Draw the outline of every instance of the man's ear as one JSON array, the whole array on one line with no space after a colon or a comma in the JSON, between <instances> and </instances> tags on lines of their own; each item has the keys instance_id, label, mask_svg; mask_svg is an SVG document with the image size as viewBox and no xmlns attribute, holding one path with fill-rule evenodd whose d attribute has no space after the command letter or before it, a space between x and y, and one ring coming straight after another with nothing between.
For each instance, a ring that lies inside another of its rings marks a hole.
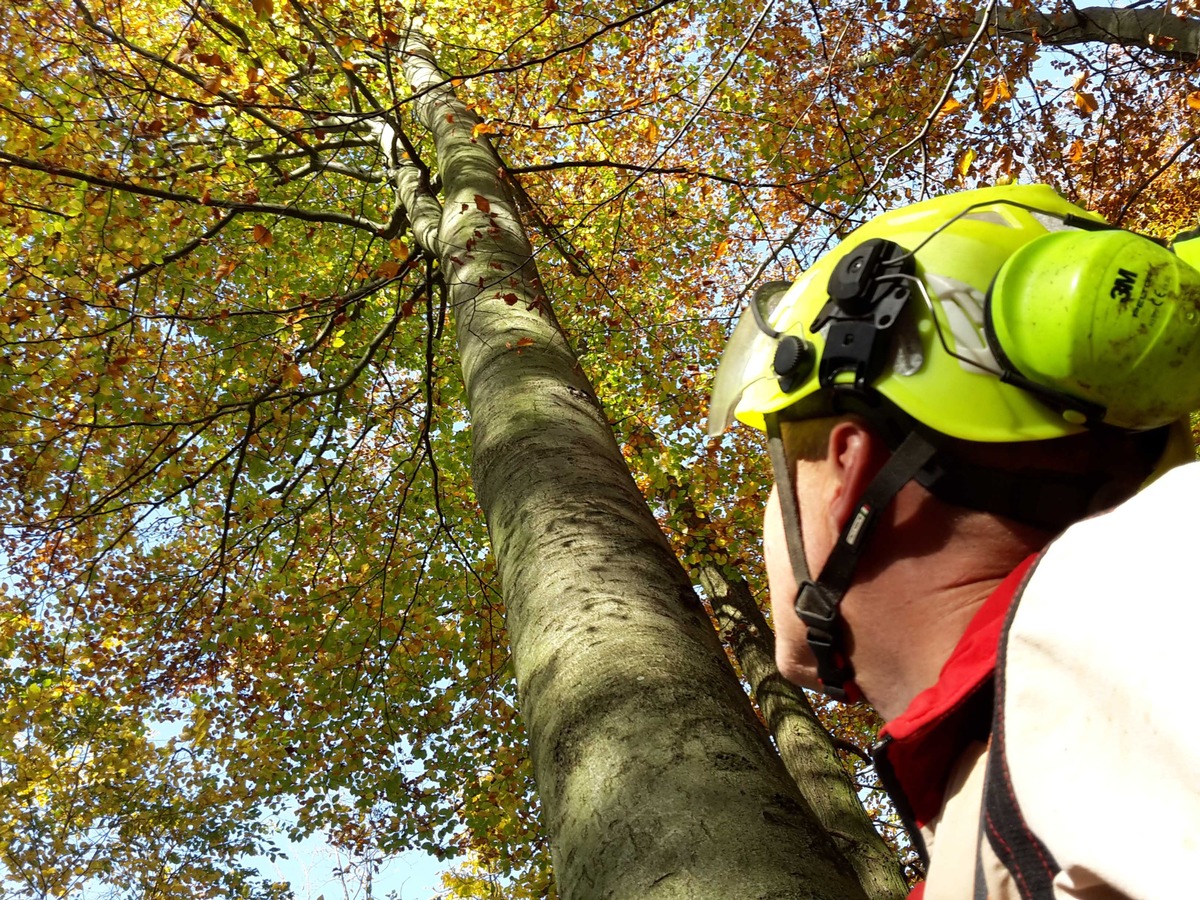
<instances>
[{"instance_id":1,"label":"man's ear","mask_svg":"<svg viewBox=\"0 0 1200 900\"><path fill-rule=\"evenodd\" d=\"M830 431L826 461L827 472L834 482L833 499L827 511L835 531L838 535L857 509L860 501L871 481L889 457L885 442L873 431L862 423L851 419L840 422Z\"/></svg>"}]
</instances>

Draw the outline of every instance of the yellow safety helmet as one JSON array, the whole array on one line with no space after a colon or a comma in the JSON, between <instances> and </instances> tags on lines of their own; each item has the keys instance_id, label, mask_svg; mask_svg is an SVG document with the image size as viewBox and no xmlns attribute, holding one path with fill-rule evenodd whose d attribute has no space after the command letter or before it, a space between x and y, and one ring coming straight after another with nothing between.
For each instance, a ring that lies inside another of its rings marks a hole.
<instances>
[{"instance_id":1,"label":"yellow safety helmet","mask_svg":"<svg viewBox=\"0 0 1200 900\"><path fill-rule=\"evenodd\" d=\"M946 435L971 441L1008 442L1061 437L1100 422L1135 431L1168 424L1200 406L1200 273L1171 250L1146 237L1110 226L1043 185L1010 185L943 196L883 214L858 229L791 284L775 282L760 289L728 342L712 390L708 430L716 436L736 418L762 430L766 414L789 409L789 418L831 412L830 399L840 391L874 390L919 423Z\"/></svg>"}]
</instances>

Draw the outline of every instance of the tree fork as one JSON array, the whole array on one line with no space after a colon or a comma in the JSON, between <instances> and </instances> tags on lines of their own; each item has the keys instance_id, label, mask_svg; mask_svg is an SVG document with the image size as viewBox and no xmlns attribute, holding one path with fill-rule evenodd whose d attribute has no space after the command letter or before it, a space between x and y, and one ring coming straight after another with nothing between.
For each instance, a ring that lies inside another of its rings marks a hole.
<instances>
[{"instance_id":1,"label":"tree fork","mask_svg":"<svg viewBox=\"0 0 1200 900\"><path fill-rule=\"evenodd\" d=\"M736 680L709 620L632 479L594 394L553 317L497 159L484 137L473 134L476 117L457 99L423 39L412 33L405 44L404 67L420 121L432 131L443 181L444 209L436 241L453 306L457 341L473 424L473 476L503 583L516 678L560 894L563 898L864 898L852 872L798 793Z\"/></svg>"}]
</instances>

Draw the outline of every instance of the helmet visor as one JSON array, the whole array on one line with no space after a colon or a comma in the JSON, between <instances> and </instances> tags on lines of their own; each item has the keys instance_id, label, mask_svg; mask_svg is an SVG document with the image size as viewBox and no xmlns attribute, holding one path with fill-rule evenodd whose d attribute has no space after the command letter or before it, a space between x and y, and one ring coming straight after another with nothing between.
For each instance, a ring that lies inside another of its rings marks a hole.
<instances>
[{"instance_id":1,"label":"helmet visor","mask_svg":"<svg viewBox=\"0 0 1200 900\"><path fill-rule=\"evenodd\" d=\"M746 388L764 375L763 360L773 358L773 348L780 335L773 327L772 321L781 301L791 286L791 282L773 281L759 287L739 319L722 355L714 381L710 399L707 432L710 437L720 436L733 422L737 406Z\"/></svg>"}]
</instances>

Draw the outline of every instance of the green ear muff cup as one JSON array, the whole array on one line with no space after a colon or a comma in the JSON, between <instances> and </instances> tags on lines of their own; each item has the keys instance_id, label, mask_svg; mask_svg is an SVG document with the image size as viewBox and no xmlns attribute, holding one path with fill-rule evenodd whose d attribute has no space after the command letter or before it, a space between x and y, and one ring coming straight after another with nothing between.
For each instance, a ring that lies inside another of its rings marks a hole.
<instances>
[{"instance_id":1,"label":"green ear muff cup","mask_svg":"<svg viewBox=\"0 0 1200 900\"><path fill-rule=\"evenodd\" d=\"M1169 423L1200 406L1200 272L1160 245L1131 232L1114 230L1098 232L1067 231L1048 234L1021 247L1004 263L993 282L988 305L988 329L1003 357L1019 375L1040 384L1107 407L1106 423L1127 429L1148 429Z\"/></svg>"}]
</instances>

